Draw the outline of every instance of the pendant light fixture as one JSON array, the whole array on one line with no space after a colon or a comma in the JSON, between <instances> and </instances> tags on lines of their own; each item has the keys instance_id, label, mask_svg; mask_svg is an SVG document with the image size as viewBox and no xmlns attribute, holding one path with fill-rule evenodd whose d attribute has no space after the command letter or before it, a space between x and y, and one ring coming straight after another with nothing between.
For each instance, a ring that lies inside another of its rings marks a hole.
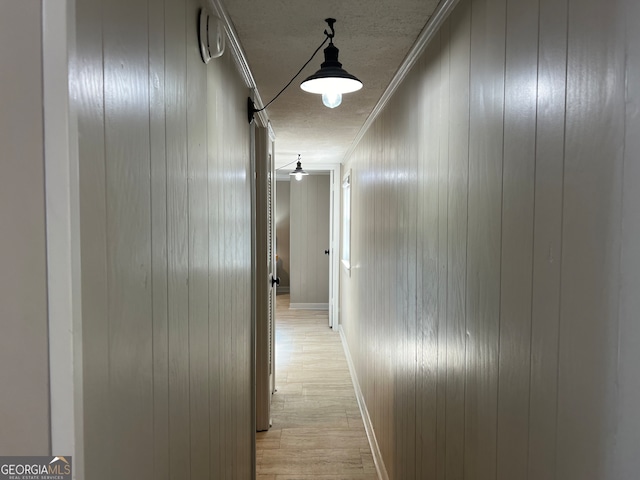
<instances>
[{"instance_id":1,"label":"pendant light fixture","mask_svg":"<svg viewBox=\"0 0 640 480\"><path fill-rule=\"evenodd\" d=\"M359 90L363 87L362 82L342 68L342 64L338 60L339 49L332 43L335 35L334 25L336 20L331 17L324 20L328 24L330 32L324 30L325 38L309 59L286 85L280 91L277 95L262 108L257 109L252 99L248 97L248 120L250 124L253 119L255 113L263 111L281 95L301 73L306 66L310 63L321 48L329 41L329 45L324 51L325 60L318 71L303 81L301 85L302 90L312 93L321 94L324 105L330 108L334 108L340 105L342 101L342 95Z\"/></svg>"},{"instance_id":2,"label":"pendant light fixture","mask_svg":"<svg viewBox=\"0 0 640 480\"><path fill-rule=\"evenodd\" d=\"M335 35L334 24L336 20L332 18L325 19L332 33L324 32L330 42L328 46L324 51L325 60L318 71L304 80L300 86L303 90L308 92L322 95L323 104L330 108L335 108L341 104L343 94L350 93L361 89L363 85L360 80L343 69L341 64L338 60L339 49L333 43L333 39Z\"/></svg>"},{"instance_id":3,"label":"pendant light fixture","mask_svg":"<svg viewBox=\"0 0 640 480\"><path fill-rule=\"evenodd\" d=\"M294 176L297 181L301 181L303 176L305 176L309 175L307 172L302 169L301 162L301 158L300 153L298 156L297 165L295 169L288 175L293 176Z\"/></svg>"}]
</instances>

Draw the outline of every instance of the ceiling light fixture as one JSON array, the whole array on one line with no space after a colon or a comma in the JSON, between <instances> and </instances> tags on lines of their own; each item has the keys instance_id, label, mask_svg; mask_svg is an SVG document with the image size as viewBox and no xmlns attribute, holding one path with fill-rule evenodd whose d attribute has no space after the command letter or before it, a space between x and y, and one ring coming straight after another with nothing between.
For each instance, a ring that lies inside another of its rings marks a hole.
<instances>
[{"instance_id":1,"label":"ceiling light fixture","mask_svg":"<svg viewBox=\"0 0 640 480\"><path fill-rule=\"evenodd\" d=\"M300 86L305 91L322 95L323 104L331 109L340 105L342 101L342 95L359 90L363 87L362 82L342 68L342 64L338 60L339 49L334 46L333 41L335 34L334 26L336 19L328 18L324 20L329 26L330 32L324 30L325 38L309 59L275 97L262 108L256 109L255 104L251 98L248 99L248 120L250 124L253 119L254 114L264 110L280 96L293 82L313 59L328 40L329 44L324 51L325 60L318 71L303 81Z\"/></svg>"},{"instance_id":2,"label":"ceiling light fixture","mask_svg":"<svg viewBox=\"0 0 640 480\"><path fill-rule=\"evenodd\" d=\"M288 175L293 176L294 176L297 181L301 181L303 176L305 176L309 175L307 172L302 169L301 162L301 158L300 153L298 156L296 168Z\"/></svg>"},{"instance_id":3,"label":"ceiling light fixture","mask_svg":"<svg viewBox=\"0 0 640 480\"><path fill-rule=\"evenodd\" d=\"M325 29L325 34L330 41L329 45L324 51L325 61L321 64L321 68L315 73L302 82L301 87L304 91L322 95L323 104L330 108L334 108L340 105L342 100L342 94L350 93L361 89L363 85L360 80L343 69L341 64L338 60L339 49L333 43L333 39L335 35L335 31L333 26L336 20L331 18L324 20L328 23L331 33L328 33Z\"/></svg>"}]
</instances>

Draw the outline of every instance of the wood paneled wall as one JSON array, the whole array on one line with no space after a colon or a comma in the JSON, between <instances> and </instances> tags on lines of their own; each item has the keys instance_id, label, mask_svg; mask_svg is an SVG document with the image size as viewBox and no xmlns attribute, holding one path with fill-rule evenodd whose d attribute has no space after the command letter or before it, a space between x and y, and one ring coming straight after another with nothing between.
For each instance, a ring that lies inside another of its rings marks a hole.
<instances>
[{"instance_id":1,"label":"wood paneled wall","mask_svg":"<svg viewBox=\"0 0 640 480\"><path fill-rule=\"evenodd\" d=\"M42 3L38 0L28 0L19 2L0 1L0 115L0 391L0 455L50 455L50 421L47 304L47 268L46 249L44 141L43 131Z\"/></svg>"},{"instance_id":2,"label":"wood paneled wall","mask_svg":"<svg viewBox=\"0 0 640 480\"><path fill-rule=\"evenodd\" d=\"M77 5L77 56L74 63L72 92L79 117L82 259L82 292L86 479L118 479L251 478L254 474L254 435L252 397L250 132L245 111L248 91L229 52L205 66L200 57L197 40L197 21L200 4L194 0L78 0Z\"/></svg>"},{"instance_id":3,"label":"wood paneled wall","mask_svg":"<svg viewBox=\"0 0 640 480\"><path fill-rule=\"evenodd\" d=\"M636 29L640 14L633 2L594 0L462 0L446 21L343 168L352 170L352 275L341 275L341 322L387 472L392 479L563 480L630 479L637 475L639 438L638 425L639 376L638 264L640 260L638 172L637 114L638 82L633 79L640 66Z\"/></svg>"},{"instance_id":4,"label":"wood paneled wall","mask_svg":"<svg viewBox=\"0 0 640 480\"><path fill-rule=\"evenodd\" d=\"M613 459L614 471L610 478L632 480L637 477L640 470L640 457L637 446L640 442L640 384L637 367L640 363L640 270L640 134L640 114L640 29L635 27L640 19L640 3L633 0L626 0L624 11L624 27L620 27L620 32L625 32L626 88L626 99L624 141L624 173L622 183L623 196L620 263L619 324L619 350L617 368L619 401L616 410L616 419L619 423L616 433L617 445Z\"/></svg>"},{"instance_id":5,"label":"wood paneled wall","mask_svg":"<svg viewBox=\"0 0 640 480\"><path fill-rule=\"evenodd\" d=\"M290 181L290 291L292 304L323 307L328 307L329 299L329 255L324 254L325 250L330 248L330 176L326 174L314 174L303 177L301 181Z\"/></svg>"}]
</instances>

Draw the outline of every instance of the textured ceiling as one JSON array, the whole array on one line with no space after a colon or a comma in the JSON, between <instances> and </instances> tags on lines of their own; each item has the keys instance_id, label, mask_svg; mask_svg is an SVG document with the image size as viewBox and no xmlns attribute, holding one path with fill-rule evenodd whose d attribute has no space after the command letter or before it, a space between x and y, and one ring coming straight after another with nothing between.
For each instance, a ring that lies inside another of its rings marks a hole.
<instances>
[{"instance_id":1,"label":"textured ceiling","mask_svg":"<svg viewBox=\"0 0 640 480\"><path fill-rule=\"evenodd\" d=\"M324 107L320 96L303 92L299 87L302 80L320 68L323 57L322 50L292 84L267 110L276 136L276 166L282 166L295 160L301 153L304 167L313 168L313 164L340 163L356 135L381 96L437 5L438 0L224 0L225 7L235 26L262 99L265 104L272 99L308 59L324 39L325 18L332 17L336 19L334 44L340 49L339 59L345 69L365 83L362 90L344 95L342 104L334 110Z\"/></svg>"}]
</instances>

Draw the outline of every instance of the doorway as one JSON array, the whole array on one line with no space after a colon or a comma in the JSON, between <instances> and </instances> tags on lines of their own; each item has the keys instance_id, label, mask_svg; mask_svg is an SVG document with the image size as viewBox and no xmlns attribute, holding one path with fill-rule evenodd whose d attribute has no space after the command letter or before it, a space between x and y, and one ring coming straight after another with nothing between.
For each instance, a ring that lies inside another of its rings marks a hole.
<instances>
[{"instance_id":1,"label":"doorway","mask_svg":"<svg viewBox=\"0 0 640 480\"><path fill-rule=\"evenodd\" d=\"M272 421L271 403L277 379L275 332L275 284L281 284L281 277L275 266L281 257L276 247L279 243L276 227L277 212L275 207L278 197L273 163L274 141L269 128L256 126L253 141L256 173L255 180L256 246L255 269L256 277L255 317L256 327L256 360L255 364L256 406L256 431L268 431ZM325 301L298 302L298 308L320 309L325 312L329 325L337 333L337 294L338 290L337 273L339 226L339 189L333 185L340 177L340 164L320 172L314 171L313 180L306 183L308 190L316 197L303 200L290 199L290 206L295 203L317 205L319 197L327 217L322 229L327 235L322 234L322 240L317 240L318 232L314 221L310 221L311 233L307 232L307 238L295 243L312 245L319 265L323 262L326 273L323 278ZM318 271L322 267L311 267L311 272ZM323 193L318 194L318 189L324 189ZM306 192L303 187L299 192Z\"/></svg>"},{"instance_id":2,"label":"doorway","mask_svg":"<svg viewBox=\"0 0 640 480\"><path fill-rule=\"evenodd\" d=\"M328 172L311 172L300 181L293 180L290 183L290 309L329 310L330 232L330 181Z\"/></svg>"},{"instance_id":3,"label":"doorway","mask_svg":"<svg viewBox=\"0 0 640 480\"><path fill-rule=\"evenodd\" d=\"M276 202L276 255L277 271L281 281L277 294L289 293L291 300L291 309L318 309L328 311L328 323L337 333L339 324L338 317L339 242L340 218L340 164L315 166L306 170L311 174L300 181L290 181L289 169L281 168L277 175Z\"/></svg>"}]
</instances>

